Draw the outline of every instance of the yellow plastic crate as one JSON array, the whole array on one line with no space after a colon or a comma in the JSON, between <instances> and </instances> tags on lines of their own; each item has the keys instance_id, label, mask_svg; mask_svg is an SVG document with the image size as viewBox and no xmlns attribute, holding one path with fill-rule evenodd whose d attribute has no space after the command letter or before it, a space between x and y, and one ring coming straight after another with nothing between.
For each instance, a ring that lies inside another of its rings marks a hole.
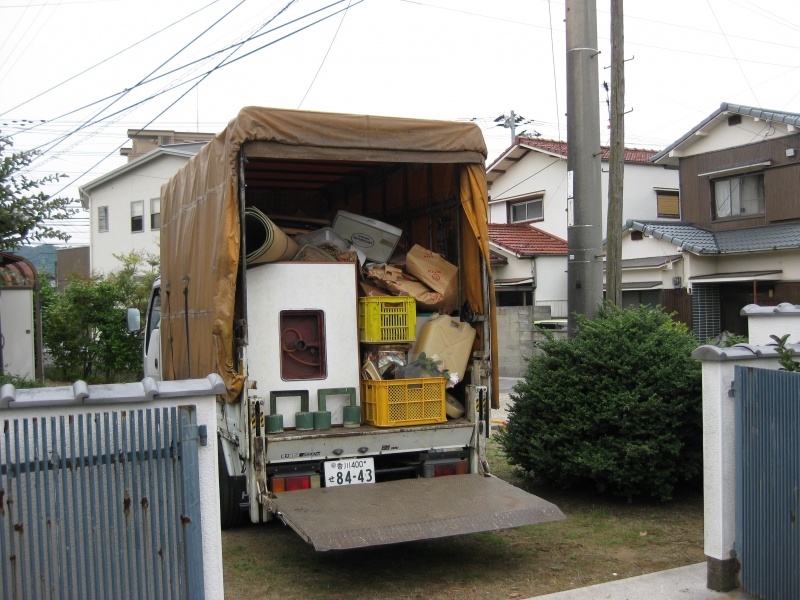
<instances>
[{"instance_id":1,"label":"yellow plastic crate","mask_svg":"<svg viewBox=\"0 0 800 600\"><path fill-rule=\"evenodd\" d=\"M414 298L405 296L370 296L359 298L359 309L358 320L360 341L368 343L382 343L411 342L415 341L416 325L416 307Z\"/></svg>"},{"instance_id":2,"label":"yellow plastic crate","mask_svg":"<svg viewBox=\"0 0 800 600\"><path fill-rule=\"evenodd\" d=\"M416 425L446 422L445 385L445 378L418 378L416 379L381 380L362 380L362 401L364 409L364 421L368 424L382 427Z\"/></svg>"}]
</instances>

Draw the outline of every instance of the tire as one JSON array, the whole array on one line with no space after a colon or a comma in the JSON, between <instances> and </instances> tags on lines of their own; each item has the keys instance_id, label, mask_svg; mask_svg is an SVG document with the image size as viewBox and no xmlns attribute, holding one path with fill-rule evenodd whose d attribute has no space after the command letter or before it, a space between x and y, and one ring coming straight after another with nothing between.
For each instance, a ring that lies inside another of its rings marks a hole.
<instances>
[{"instance_id":1,"label":"tire","mask_svg":"<svg viewBox=\"0 0 800 600\"><path fill-rule=\"evenodd\" d=\"M246 488L245 479L243 476L232 477L228 473L222 447L221 441L218 439L219 494L220 492L220 513L221 527L223 530L237 527L243 525L247 512L241 509L240 501Z\"/></svg>"}]
</instances>

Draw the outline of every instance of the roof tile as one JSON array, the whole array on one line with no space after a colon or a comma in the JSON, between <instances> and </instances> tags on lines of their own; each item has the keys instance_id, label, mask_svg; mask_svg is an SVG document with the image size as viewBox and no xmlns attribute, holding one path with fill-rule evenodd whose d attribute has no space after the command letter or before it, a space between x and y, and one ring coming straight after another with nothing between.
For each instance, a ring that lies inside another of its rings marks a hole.
<instances>
[{"instance_id":1,"label":"roof tile","mask_svg":"<svg viewBox=\"0 0 800 600\"><path fill-rule=\"evenodd\" d=\"M508 224L493 224L488 224L489 241L493 243L507 251L520 256L555 255L566 255L568 249L567 242L563 239L538 229L526 223Z\"/></svg>"},{"instance_id":2,"label":"roof tile","mask_svg":"<svg viewBox=\"0 0 800 600\"><path fill-rule=\"evenodd\" d=\"M567 142L545 139L535 138L519 137L518 142L525 146L538 149L562 156L567 156ZM625 162L649 163L651 158L659 152L656 150L633 148L625 148ZM606 146L601 146L602 153L601 160L610 160L610 147Z\"/></svg>"}]
</instances>

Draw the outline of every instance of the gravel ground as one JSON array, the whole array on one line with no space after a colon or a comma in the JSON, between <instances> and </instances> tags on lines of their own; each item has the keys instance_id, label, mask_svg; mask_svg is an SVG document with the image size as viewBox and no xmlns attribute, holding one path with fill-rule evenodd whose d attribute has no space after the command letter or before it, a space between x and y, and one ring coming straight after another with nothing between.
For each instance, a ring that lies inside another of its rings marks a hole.
<instances>
[{"instance_id":1,"label":"gravel ground","mask_svg":"<svg viewBox=\"0 0 800 600\"><path fill-rule=\"evenodd\" d=\"M508 417L508 410L511 404L510 393L512 392L514 385L520 380L516 378L504 377L500 377L500 391L499 395L500 405L500 409L492 409L491 419L494 427L501 427L500 423L505 422Z\"/></svg>"}]
</instances>

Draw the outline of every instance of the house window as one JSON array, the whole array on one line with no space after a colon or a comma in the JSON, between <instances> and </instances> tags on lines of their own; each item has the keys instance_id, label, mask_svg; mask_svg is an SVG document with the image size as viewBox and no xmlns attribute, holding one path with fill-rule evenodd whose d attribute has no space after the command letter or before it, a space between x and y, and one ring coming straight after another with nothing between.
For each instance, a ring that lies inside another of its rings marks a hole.
<instances>
[{"instance_id":1,"label":"house window","mask_svg":"<svg viewBox=\"0 0 800 600\"><path fill-rule=\"evenodd\" d=\"M108 206L102 206L98 208L98 232L108 232Z\"/></svg>"},{"instance_id":2,"label":"house window","mask_svg":"<svg viewBox=\"0 0 800 600\"><path fill-rule=\"evenodd\" d=\"M763 214L765 210L763 173L753 175L743 175L714 181L714 217L717 219L731 217Z\"/></svg>"},{"instance_id":3,"label":"house window","mask_svg":"<svg viewBox=\"0 0 800 600\"><path fill-rule=\"evenodd\" d=\"M657 216L660 218L680 218L680 212L679 193L676 191L656 190L657 198Z\"/></svg>"},{"instance_id":4,"label":"house window","mask_svg":"<svg viewBox=\"0 0 800 600\"><path fill-rule=\"evenodd\" d=\"M150 222L151 230L156 230L160 229L161 222L160 217L160 197L151 198L150 203Z\"/></svg>"},{"instance_id":5,"label":"house window","mask_svg":"<svg viewBox=\"0 0 800 600\"><path fill-rule=\"evenodd\" d=\"M138 201L131 202L131 232L142 232L144 229L144 203L143 199Z\"/></svg>"},{"instance_id":6,"label":"house window","mask_svg":"<svg viewBox=\"0 0 800 600\"><path fill-rule=\"evenodd\" d=\"M543 220L543 197L539 197L511 204L510 207L509 222L514 223L537 220Z\"/></svg>"}]
</instances>

